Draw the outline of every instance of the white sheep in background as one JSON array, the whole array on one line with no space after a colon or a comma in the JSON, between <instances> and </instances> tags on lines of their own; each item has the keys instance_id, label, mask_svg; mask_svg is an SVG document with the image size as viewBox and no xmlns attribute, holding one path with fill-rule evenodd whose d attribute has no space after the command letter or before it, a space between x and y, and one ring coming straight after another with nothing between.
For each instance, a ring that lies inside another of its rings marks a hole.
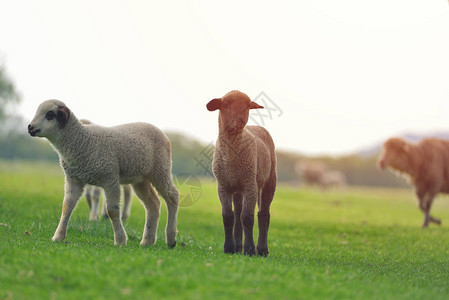
<instances>
[{"instance_id":1,"label":"white sheep in background","mask_svg":"<svg viewBox=\"0 0 449 300\"><path fill-rule=\"evenodd\" d=\"M160 213L160 202L153 185L166 202L168 213L166 228L166 242L169 247L174 247L176 243L179 192L173 183L171 171L172 164L170 142L165 134L155 126L145 123L133 123L110 127L104 127L96 125L83 125L62 101L54 100L49 100L42 103L38 108L35 116L28 127L28 131L31 136L43 137L47 138L59 155L61 165L65 174L65 193L60 221L52 240L57 241L65 239L69 220L86 184L96 185L104 189L106 198L108 214L113 225L115 245L126 245L127 237L120 216L120 184L132 184L134 191L144 205L146 212L146 220L141 245L151 245L155 243L157 236L157 229Z\"/></svg>"},{"instance_id":2,"label":"white sheep in background","mask_svg":"<svg viewBox=\"0 0 449 300\"><path fill-rule=\"evenodd\" d=\"M295 171L299 178L306 184L312 186L316 186L323 189L334 187L344 187L346 184L346 178L345 174L341 171L337 170L328 170L327 164L322 161L310 161L308 162L298 162L295 166Z\"/></svg>"},{"instance_id":3,"label":"white sheep in background","mask_svg":"<svg viewBox=\"0 0 449 300\"><path fill-rule=\"evenodd\" d=\"M328 171L324 173L321 181L323 188L329 188L333 187L340 188L344 187L346 184L346 178L345 174L341 171L335 170L331 171Z\"/></svg>"},{"instance_id":4,"label":"white sheep in background","mask_svg":"<svg viewBox=\"0 0 449 300\"><path fill-rule=\"evenodd\" d=\"M259 126L245 126L248 121L249 109L264 108L253 101L245 94L238 91L232 91L221 98L212 100L206 105L209 111L220 110L219 117L219 134L216 144L213 161L213 171L218 183L218 193L222 207L222 215L225 234L224 253L240 253L242 249L242 224L245 236L244 253L248 255L256 255L256 250L253 238L254 213L256 202L259 208L258 215L258 221L259 233L257 247L257 254L263 256L268 256L267 238L270 219L270 206L274 196L277 180L275 147L272 139L267 130ZM234 212L231 208L234 203Z\"/></svg>"},{"instance_id":5,"label":"white sheep in background","mask_svg":"<svg viewBox=\"0 0 449 300\"><path fill-rule=\"evenodd\" d=\"M89 219L90 221L94 221L98 219L99 211L99 207L101 192L101 188L92 185L86 184L85 189L85 195L89 208ZM106 208L105 204L103 207Z\"/></svg>"},{"instance_id":6,"label":"white sheep in background","mask_svg":"<svg viewBox=\"0 0 449 300\"><path fill-rule=\"evenodd\" d=\"M89 206L90 211L89 214L89 220L92 221L98 220L99 212L99 206L101 194L101 188L91 185L86 184L85 189L85 196ZM121 215L122 221L126 221L130 217L132 198L131 185L122 185L122 189L124 197L122 214ZM104 218L108 218L107 208L106 201L103 201L102 214Z\"/></svg>"},{"instance_id":7,"label":"white sheep in background","mask_svg":"<svg viewBox=\"0 0 449 300\"><path fill-rule=\"evenodd\" d=\"M303 182L308 185L314 185L321 186L323 177L328 168L326 163L321 161L311 161L309 162L299 162L295 165L295 169L296 173Z\"/></svg>"},{"instance_id":8,"label":"white sheep in background","mask_svg":"<svg viewBox=\"0 0 449 300\"><path fill-rule=\"evenodd\" d=\"M89 214L89 220L92 221L98 220L99 212L99 206L101 194L101 188L92 185L86 184L85 189L85 196L89 206L90 211ZM130 215L131 206L132 200L132 196L131 187L128 185L123 185L122 188L124 197L122 214L121 217L123 222L128 219ZM106 205L106 201L103 201L102 214L104 218L108 218L107 210ZM92 125L91 121L84 119L80 119L80 122L85 125Z\"/></svg>"}]
</instances>

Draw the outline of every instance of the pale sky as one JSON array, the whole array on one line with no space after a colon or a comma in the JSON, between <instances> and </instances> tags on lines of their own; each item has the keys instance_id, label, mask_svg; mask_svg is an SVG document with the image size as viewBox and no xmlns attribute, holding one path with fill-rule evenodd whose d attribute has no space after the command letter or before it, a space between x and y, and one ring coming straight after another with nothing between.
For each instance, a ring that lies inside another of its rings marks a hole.
<instances>
[{"instance_id":1,"label":"pale sky","mask_svg":"<svg viewBox=\"0 0 449 300\"><path fill-rule=\"evenodd\" d=\"M209 100L222 96L230 90L238 89L253 98L264 92L271 102L264 98L271 111L259 111L267 115L261 119L273 137L277 148L309 154L344 154L404 132L424 132L449 130L449 6L447 0L349 0L247 1L19 1L0 1L0 58L24 99L18 113L30 121L41 101L54 98L64 101L78 118L86 118L103 126L138 121L149 122L167 131L180 131L207 143L215 141L218 133L218 112L207 112L205 105Z\"/></svg>"}]
</instances>

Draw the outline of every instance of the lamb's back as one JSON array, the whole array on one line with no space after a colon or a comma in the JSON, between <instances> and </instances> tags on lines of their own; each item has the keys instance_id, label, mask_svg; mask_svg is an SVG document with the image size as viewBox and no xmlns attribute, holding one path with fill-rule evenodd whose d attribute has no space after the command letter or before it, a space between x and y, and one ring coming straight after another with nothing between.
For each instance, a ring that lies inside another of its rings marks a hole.
<instances>
[{"instance_id":1,"label":"lamb's back","mask_svg":"<svg viewBox=\"0 0 449 300\"><path fill-rule=\"evenodd\" d=\"M117 161L121 176L126 177L132 177L137 174L145 174L151 172L152 169L162 161L167 164L170 159L170 143L166 135L154 125L146 123L129 123L111 127L106 127L89 125L89 129L96 138L98 147L105 148L102 152L106 156ZM172 165L170 160L169 165Z\"/></svg>"},{"instance_id":2,"label":"lamb's back","mask_svg":"<svg viewBox=\"0 0 449 300\"><path fill-rule=\"evenodd\" d=\"M270 155L270 156L274 156L275 152L275 148L273 140L271 136L268 131L264 128L260 126L246 126L245 128L262 141L267 148L268 148Z\"/></svg>"},{"instance_id":3,"label":"lamb's back","mask_svg":"<svg viewBox=\"0 0 449 300\"><path fill-rule=\"evenodd\" d=\"M417 184L425 183L432 184L437 192L449 193L449 141L438 139L423 139L418 145L421 151L420 154L421 155L420 159L421 163L420 172L421 175L416 183Z\"/></svg>"},{"instance_id":4,"label":"lamb's back","mask_svg":"<svg viewBox=\"0 0 449 300\"><path fill-rule=\"evenodd\" d=\"M250 132L256 137L257 149L257 179L260 184L264 183L271 177L276 176L276 161L275 148L274 143L271 136L268 131L264 128L259 126L246 126L246 129Z\"/></svg>"}]
</instances>

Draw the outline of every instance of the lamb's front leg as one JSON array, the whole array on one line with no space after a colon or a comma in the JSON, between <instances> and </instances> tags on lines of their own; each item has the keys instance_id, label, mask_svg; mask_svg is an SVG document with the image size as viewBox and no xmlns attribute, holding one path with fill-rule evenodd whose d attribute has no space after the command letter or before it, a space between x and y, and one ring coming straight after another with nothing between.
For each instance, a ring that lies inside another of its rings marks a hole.
<instances>
[{"instance_id":1,"label":"lamb's front leg","mask_svg":"<svg viewBox=\"0 0 449 300\"><path fill-rule=\"evenodd\" d=\"M435 218L432 216L430 216L430 221L438 225L441 225L441 219Z\"/></svg>"},{"instance_id":2,"label":"lamb's front leg","mask_svg":"<svg viewBox=\"0 0 449 300\"><path fill-rule=\"evenodd\" d=\"M63 202L62 212L59 224L51 241L60 241L64 240L66 236L68 223L70 219L72 213L75 207L83 192L84 186L85 185L71 178L66 177L65 182L65 194Z\"/></svg>"},{"instance_id":3,"label":"lamb's front leg","mask_svg":"<svg viewBox=\"0 0 449 300\"><path fill-rule=\"evenodd\" d=\"M260 205L259 204L258 221L259 233L257 247L257 254L261 256L267 256L269 252L268 249L268 245L267 241L268 235L268 231L270 223L270 206L273 199L275 189L271 187L274 185L266 185L262 191Z\"/></svg>"},{"instance_id":4,"label":"lamb's front leg","mask_svg":"<svg viewBox=\"0 0 449 300\"><path fill-rule=\"evenodd\" d=\"M113 226L114 236L114 244L119 246L126 245L127 241L127 236L123 226L122 221L120 215L120 186L118 182L115 184L111 184L104 187L107 205L107 209L108 215L111 221Z\"/></svg>"},{"instance_id":5,"label":"lamb's front leg","mask_svg":"<svg viewBox=\"0 0 449 300\"><path fill-rule=\"evenodd\" d=\"M225 253L235 253L235 244L233 234L234 219L234 215L232 209L232 194L223 187L219 186L218 191L219 196L222 207L222 215L225 235L224 250Z\"/></svg>"},{"instance_id":6,"label":"lamb's front leg","mask_svg":"<svg viewBox=\"0 0 449 300\"><path fill-rule=\"evenodd\" d=\"M234 196L233 200L234 206L234 237L235 247L236 253L241 253L242 249L242 233L243 235L242 228L241 214L242 210L242 199L243 197L241 193L235 193Z\"/></svg>"},{"instance_id":7,"label":"lamb's front leg","mask_svg":"<svg viewBox=\"0 0 449 300\"><path fill-rule=\"evenodd\" d=\"M254 216L254 212L257 201L258 195L258 190L256 184L252 187L248 187L244 192L244 196L243 207L241 217L243 226L244 234L244 254L249 255L255 255L256 251L253 236Z\"/></svg>"},{"instance_id":8,"label":"lamb's front leg","mask_svg":"<svg viewBox=\"0 0 449 300\"><path fill-rule=\"evenodd\" d=\"M140 245L145 246L149 246L153 245L156 241L157 237L157 231L160 214L160 201L150 182L145 181L133 185L134 190L137 196L142 202L145 208L146 214L145 221L145 225L142 238Z\"/></svg>"}]
</instances>

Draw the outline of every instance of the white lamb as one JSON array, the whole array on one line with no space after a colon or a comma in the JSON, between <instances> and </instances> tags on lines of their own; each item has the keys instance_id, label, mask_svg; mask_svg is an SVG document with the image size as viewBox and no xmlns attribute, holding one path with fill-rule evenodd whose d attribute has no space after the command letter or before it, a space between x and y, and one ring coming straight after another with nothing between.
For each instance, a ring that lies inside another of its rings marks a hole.
<instances>
[{"instance_id":1,"label":"white lamb","mask_svg":"<svg viewBox=\"0 0 449 300\"><path fill-rule=\"evenodd\" d=\"M153 185L166 202L168 213L166 228L166 242L169 247L174 247L176 243L179 192L173 183L171 171L172 164L170 143L166 135L155 126L145 123L133 123L110 127L104 127L96 125L83 125L62 101L55 100L49 100L42 103L38 108L35 116L28 127L29 135L47 138L58 153L60 158L60 162L65 174L65 193L60 221L52 240L56 241L63 240L66 236L69 219L81 195L86 184L96 185L104 189L106 197L108 214L113 225L115 245L126 245L127 237L120 216L120 184L132 184L134 191L144 205L146 212L146 220L141 245L151 245L155 243L157 236L157 229L160 213L160 202Z\"/></svg>"},{"instance_id":2,"label":"white lamb","mask_svg":"<svg viewBox=\"0 0 449 300\"><path fill-rule=\"evenodd\" d=\"M99 212L99 208L101 193L101 188L92 185L86 184L85 189L85 196L90 210L89 213L89 220L92 221L98 220ZM123 185L122 188L124 197L122 214L121 215L122 221L126 221L130 215L132 198L131 185ZM102 214L104 218L108 218L107 210L106 205L106 201L103 201ZM80 122L84 125L92 125L93 123L88 120L84 119L80 119Z\"/></svg>"}]
</instances>

